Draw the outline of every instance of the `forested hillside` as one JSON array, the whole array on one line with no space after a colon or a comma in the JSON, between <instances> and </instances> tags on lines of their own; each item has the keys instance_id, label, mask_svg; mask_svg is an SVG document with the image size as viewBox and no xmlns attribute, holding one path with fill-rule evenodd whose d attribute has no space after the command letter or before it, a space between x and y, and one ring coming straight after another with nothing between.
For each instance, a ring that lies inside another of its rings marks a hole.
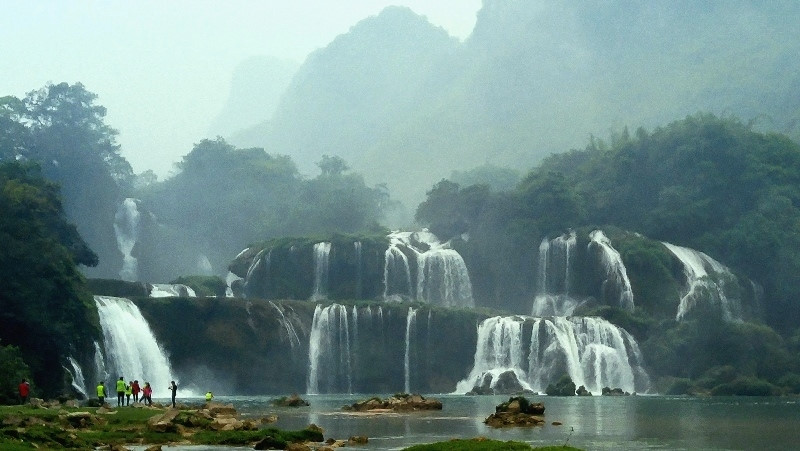
<instances>
[{"instance_id":1,"label":"forested hillside","mask_svg":"<svg viewBox=\"0 0 800 451\"><path fill-rule=\"evenodd\" d=\"M698 111L733 114L745 121L754 120L756 129L778 131L800 139L800 105L795 94L800 86L798 23L800 4L792 1L764 2L623 1L583 3L516 0L484 2L472 35L461 44L407 9L391 8L363 21L306 60L282 100L279 108L266 125L230 139L239 146L259 146L294 157L303 172L312 169L320 154L341 155L372 183L387 183L394 195L412 207L424 197L423 189L453 170L467 170L490 161L496 165L531 168L547 155L582 145L590 134L603 135L609 130L627 125L654 127Z\"/></svg>"}]
</instances>

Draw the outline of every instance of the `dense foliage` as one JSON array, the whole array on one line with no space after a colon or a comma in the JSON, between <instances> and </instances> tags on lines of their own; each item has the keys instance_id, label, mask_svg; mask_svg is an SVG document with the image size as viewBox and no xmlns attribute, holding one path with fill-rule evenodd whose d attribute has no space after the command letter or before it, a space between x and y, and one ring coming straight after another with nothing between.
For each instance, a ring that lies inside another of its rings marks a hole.
<instances>
[{"instance_id":1,"label":"dense foliage","mask_svg":"<svg viewBox=\"0 0 800 451\"><path fill-rule=\"evenodd\" d=\"M18 347L12 346L3 346L0 342L0 404L14 404L20 401L17 388L22 379L31 380L30 369L23 359L23 356ZM35 387L31 386L31 396L35 395Z\"/></svg>"},{"instance_id":2,"label":"dense foliage","mask_svg":"<svg viewBox=\"0 0 800 451\"><path fill-rule=\"evenodd\" d=\"M25 362L30 368L34 381L42 390L42 395L54 396L65 386L65 373L62 365L68 355L80 359L100 335L96 309L76 264L91 264L96 262L96 257L79 236L74 226L67 222L63 211L57 186L41 177L37 165L13 163L0 164L0 240L3 244L0 254L0 328L0 338L5 343L18 347Z\"/></svg>"},{"instance_id":3,"label":"dense foliage","mask_svg":"<svg viewBox=\"0 0 800 451\"><path fill-rule=\"evenodd\" d=\"M67 217L76 225L81 235L106 264L120 259L113 227L114 217L125 186L132 178L131 166L120 154L115 139L117 132L104 123L106 108L95 103L97 95L86 90L82 84L50 84L29 93L22 99L9 96L0 98L0 161L28 160L38 162L46 179L59 183ZM106 276L117 274L107 272Z\"/></svg>"},{"instance_id":4,"label":"dense foliage","mask_svg":"<svg viewBox=\"0 0 800 451\"><path fill-rule=\"evenodd\" d=\"M347 164L340 158L326 156L318 163L322 173L313 179L302 178L290 157L270 155L260 148L237 149L220 138L213 140L202 140L178 165L179 173L167 180L141 189L139 209L150 212L142 221L144 231L134 252L142 264L140 279L152 281L201 272L223 274L229 261L247 244L278 236L325 233L351 233L373 228L381 216L389 197L383 189L367 187L360 175L348 172ZM206 258L210 267L198 267L197 261Z\"/></svg>"}]
</instances>

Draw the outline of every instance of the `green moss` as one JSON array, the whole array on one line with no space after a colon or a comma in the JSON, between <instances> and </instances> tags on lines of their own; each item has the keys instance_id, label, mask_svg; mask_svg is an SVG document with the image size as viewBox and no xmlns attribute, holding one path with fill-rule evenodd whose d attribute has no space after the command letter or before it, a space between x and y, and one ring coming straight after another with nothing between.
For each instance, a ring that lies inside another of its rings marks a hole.
<instances>
[{"instance_id":1,"label":"green moss","mask_svg":"<svg viewBox=\"0 0 800 451\"><path fill-rule=\"evenodd\" d=\"M295 431L286 431L273 428L268 428L255 431L200 431L193 436L193 441L197 443L220 445L248 445L268 438L272 439L273 446L283 448L289 443L310 441L313 442L322 442L324 439L322 433L307 429Z\"/></svg>"},{"instance_id":2,"label":"green moss","mask_svg":"<svg viewBox=\"0 0 800 451\"><path fill-rule=\"evenodd\" d=\"M225 297L227 285L225 281L218 276L211 276L194 275L190 276L182 276L170 282L172 284L182 284L188 286L194 290L197 296L204 297Z\"/></svg>"}]
</instances>

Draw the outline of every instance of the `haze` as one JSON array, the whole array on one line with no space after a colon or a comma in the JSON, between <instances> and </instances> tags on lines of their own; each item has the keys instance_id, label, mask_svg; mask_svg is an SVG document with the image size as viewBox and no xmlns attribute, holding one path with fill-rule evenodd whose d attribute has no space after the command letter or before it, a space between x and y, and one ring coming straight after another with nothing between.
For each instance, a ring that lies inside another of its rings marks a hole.
<instances>
[{"instance_id":1,"label":"haze","mask_svg":"<svg viewBox=\"0 0 800 451\"><path fill-rule=\"evenodd\" d=\"M296 67L314 50L324 47L359 21L376 14L388 5L405 5L457 38L464 39L472 30L481 0L426 0L278 1L237 0L224 2L210 1L19 1L1 0L0 5L0 94L20 97L51 82L80 82L99 96L98 103L108 108L107 123L121 132L118 138L124 156L138 173L151 168L162 178L170 173L173 163L191 150L193 144L210 135L210 125L221 111L230 93L232 76L237 66L252 57L265 56L279 58ZM268 118L258 117L240 126L246 127Z\"/></svg>"}]
</instances>

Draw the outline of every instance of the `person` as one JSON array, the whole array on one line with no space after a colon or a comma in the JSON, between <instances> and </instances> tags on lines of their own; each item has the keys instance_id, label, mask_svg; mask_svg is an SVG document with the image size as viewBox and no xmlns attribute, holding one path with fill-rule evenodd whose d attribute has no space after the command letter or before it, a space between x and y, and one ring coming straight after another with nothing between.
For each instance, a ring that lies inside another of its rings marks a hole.
<instances>
[{"instance_id":1,"label":"person","mask_svg":"<svg viewBox=\"0 0 800 451\"><path fill-rule=\"evenodd\" d=\"M205 394L205 398L207 403L211 401L213 398L213 393L210 391L209 391Z\"/></svg>"},{"instance_id":2,"label":"person","mask_svg":"<svg viewBox=\"0 0 800 451\"><path fill-rule=\"evenodd\" d=\"M27 380L23 378L20 383L18 388L21 404L26 404L30 391L30 386Z\"/></svg>"},{"instance_id":3,"label":"person","mask_svg":"<svg viewBox=\"0 0 800 451\"><path fill-rule=\"evenodd\" d=\"M132 388L131 385L127 384L126 383L125 388L126 406L130 406L130 400L132 392Z\"/></svg>"},{"instance_id":4,"label":"person","mask_svg":"<svg viewBox=\"0 0 800 451\"><path fill-rule=\"evenodd\" d=\"M117 399L118 403L118 407L124 405L124 398L126 387L123 376L120 376L116 383Z\"/></svg>"},{"instance_id":5,"label":"person","mask_svg":"<svg viewBox=\"0 0 800 451\"><path fill-rule=\"evenodd\" d=\"M151 406L152 404L152 388L149 383L150 382L145 382L145 384L143 388L143 399L146 405Z\"/></svg>"},{"instance_id":6,"label":"person","mask_svg":"<svg viewBox=\"0 0 800 451\"><path fill-rule=\"evenodd\" d=\"M171 395L172 407L176 409L176 398L177 386L174 380L172 380L169 389L171 391Z\"/></svg>"},{"instance_id":7,"label":"person","mask_svg":"<svg viewBox=\"0 0 800 451\"><path fill-rule=\"evenodd\" d=\"M99 401L100 406L103 406L105 403L105 395L106 397L104 382L102 381L101 380L96 388L96 390Z\"/></svg>"},{"instance_id":8,"label":"person","mask_svg":"<svg viewBox=\"0 0 800 451\"><path fill-rule=\"evenodd\" d=\"M139 394L141 390L138 380L134 380L131 385L131 390L133 397L133 399L134 403L139 402Z\"/></svg>"}]
</instances>

